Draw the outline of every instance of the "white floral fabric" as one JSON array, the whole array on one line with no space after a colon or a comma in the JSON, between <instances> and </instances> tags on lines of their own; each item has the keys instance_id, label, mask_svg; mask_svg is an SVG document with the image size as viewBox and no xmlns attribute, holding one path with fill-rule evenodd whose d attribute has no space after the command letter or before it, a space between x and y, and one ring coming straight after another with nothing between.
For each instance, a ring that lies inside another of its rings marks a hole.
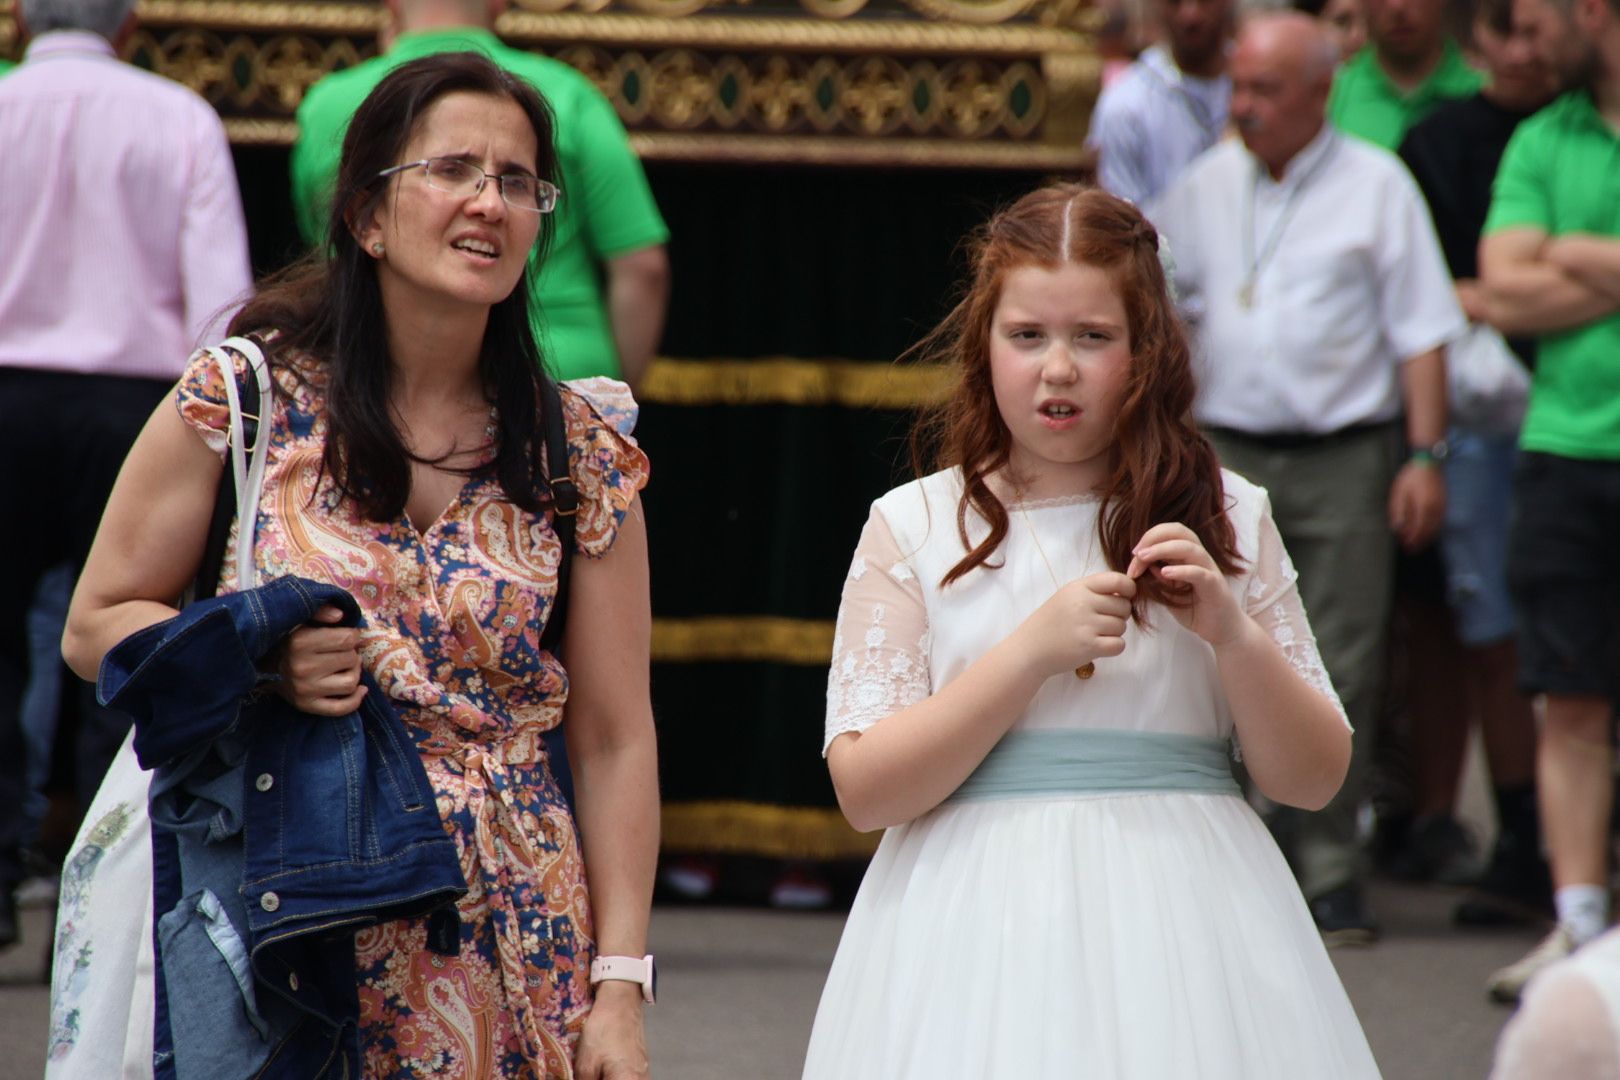
<instances>
[{"instance_id":1,"label":"white floral fabric","mask_svg":"<svg viewBox=\"0 0 1620 1080\"><path fill-rule=\"evenodd\" d=\"M861 731L928 696L949 680L939 678L930 610L942 574L963 552L953 519L957 489L939 474L917 486L931 488L919 501L902 498L903 487L875 505L856 548L842 594L829 677L823 753L840 734ZM993 562L1006 564L998 571L977 570L953 587L960 599L951 605L954 625L996 626L1003 637L1017 626L1004 605L1007 590L1025 593L1012 607L1025 616L1055 591L1057 585L1106 568L1094 542L1097 500L1087 497L1030 501L1011 507L1009 536ZM1273 520L1265 492L1227 472L1230 513L1245 566L1230 582L1245 611L1260 624L1307 683L1330 698L1344 715L1316 645L1297 586L1297 574ZM1161 616L1153 633L1141 634L1137 651L1158 648L1162 638L1191 637ZM962 618L957 612L974 606L974 590L991 594L977 617ZM1129 715L1096 726L1136 727ZM956 653L949 659L956 670L976 657ZM1031 726L1067 726L1060 721L1051 725L1031 716ZM1181 640L1171 653L1187 651L1189 643ZM913 520L918 510L936 520ZM917 539L903 544L896 531ZM1228 722L1219 733L1231 736ZM983 648L995 642L980 638ZM1189 670L1181 681L1195 678Z\"/></svg>"}]
</instances>

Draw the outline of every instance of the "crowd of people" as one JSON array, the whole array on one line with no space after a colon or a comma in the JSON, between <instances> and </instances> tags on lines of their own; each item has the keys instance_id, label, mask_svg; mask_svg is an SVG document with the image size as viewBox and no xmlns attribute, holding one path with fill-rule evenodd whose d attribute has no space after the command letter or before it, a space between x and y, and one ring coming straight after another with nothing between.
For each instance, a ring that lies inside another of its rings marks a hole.
<instances>
[{"instance_id":1,"label":"crowd of people","mask_svg":"<svg viewBox=\"0 0 1620 1080\"><path fill-rule=\"evenodd\" d=\"M1376 1076L1370 1049L1324 949L1379 939L1366 891L1373 847L1396 876L1471 884L1454 917L1464 926L1550 922L1546 939L1487 983L1493 999L1528 1002L1503 1039L1503 1078L1620 1060L1620 1042L1560 1035L1603 1030L1619 967L1609 926L1620 584L1604 545L1620 518L1620 0L1479 0L1462 18L1442 0L1336 0L1314 10L1239 10L1234 0L1157 0L1143 38L1120 50L1089 127L1097 185L1051 184L1002 209L973 237L963 298L915 352L957 372L956 391L916 428L916 480L878 498L850 565L833 649L824 751L843 812L858 830L886 830L847 922L809 1042L807 1078L1063 1077L1084 1059L1105 1075ZM634 390L658 344L669 287L668 232L613 106L573 68L502 45L483 0L394 0L381 56L317 83L302 101L291 179L306 256L254 285L240 198L222 122L196 94L116 60L134 19L132 0L20 0L28 52L0 81L0 485L21 516L0 551L19 572L0 621L0 948L18 940L15 896L46 829L41 789L64 778L83 820L60 870L48 1075L547 1076L616 1080L649 1075L640 1011L656 984L646 940L657 852L658 762L648 679L650 612ZM1489 858L1476 860L1455 811L1471 726L1478 723L1498 824ZM1395 734L1412 762L1402 806L1381 778ZM316 783L349 793L340 813L307 792Z\"/></svg>"}]
</instances>

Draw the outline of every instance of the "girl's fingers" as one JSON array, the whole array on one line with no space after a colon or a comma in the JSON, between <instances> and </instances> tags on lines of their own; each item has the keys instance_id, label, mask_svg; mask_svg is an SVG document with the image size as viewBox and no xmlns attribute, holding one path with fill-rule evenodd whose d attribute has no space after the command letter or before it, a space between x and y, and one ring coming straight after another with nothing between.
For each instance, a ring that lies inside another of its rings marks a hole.
<instances>
[{"instance_id":1,"label":"girl's fingers","mask_svg":"<svg viewBox=\"0 0 1620 1080\"><path fill-rule=\"evenodd\" d=\"M1133 576L1139 576L1142 569L1153 563L1186 563L1213 568L1213 561L1198 540L1176 539L1137 548L1133 554L1132 567L1140 567Z\"/></svg>"}]
</instances>

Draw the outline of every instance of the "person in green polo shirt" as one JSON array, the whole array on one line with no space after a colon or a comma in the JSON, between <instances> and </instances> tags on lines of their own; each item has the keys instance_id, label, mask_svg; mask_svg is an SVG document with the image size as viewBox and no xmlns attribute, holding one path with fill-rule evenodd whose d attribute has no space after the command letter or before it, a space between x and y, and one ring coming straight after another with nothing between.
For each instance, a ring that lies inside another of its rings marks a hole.
<instances>
[{"instance_id":1,"label":"person in green polo shirt","mask_svg":"<svg viewBox=\"0 0 1620 1080\"><path fill-rule=\"evenodd\" d=\"M1483 76L1465 62L1461 50L1446 30L1446 0L1364 0L1369 42L1349 59L1337 75L1329 102L1329 117L1335 127L1394 152L1409 128L1443 101L1471 96L1483 87Z\"/></svg>"},{"instance_id":2,"label":"person in green polo shirt","mask_svg":"<svg viewBox=\"0 0 1620 1080\"><path fill-rule=\"evenodd\" d=\"M487 0L388 0L397 33L383 55L319 80L306 94L297 112L299 136L291 155L292 190L299 229L306 243L319 244L328 218L343 136L357 106L391 69L409 60L439 52L477 50L535 85L553 110L562 181L552 244L534 279L536 334L547 362L561 380L606 374L636 384L645 371L661 334L668 293L667 231L645 177L612 105L582 73L561 62L506 46L490 31L491 7Z\"/></svg>"},{"instance_id":3,"label":"person in green polo shirt","mask_svg":"<svg viewBox=\"0 0 1620 1080\"><path fill-rule=\"evenodd\" d=\"M1545 711L1538 741L1540 807L1555 888L1556 928L1528 957L1492 975L1487 990L1499 1000L1514 1000L1532 975L1602 933L1609 921L1608 837L1613 794L1612 720L1620 683L1620 565L1614 558L1615 535L1620 534L1620 0L1516 0L1514 22L1530 29L1539 52L1574 85L1568 92L1517 128L1504 153L1480 250L1481 279L1489 320L1506 334L1536 335L1539 353L1522 435L1507 567L1516 606L1523 692L1544 695Z\"/></svg>"}]
</instances>

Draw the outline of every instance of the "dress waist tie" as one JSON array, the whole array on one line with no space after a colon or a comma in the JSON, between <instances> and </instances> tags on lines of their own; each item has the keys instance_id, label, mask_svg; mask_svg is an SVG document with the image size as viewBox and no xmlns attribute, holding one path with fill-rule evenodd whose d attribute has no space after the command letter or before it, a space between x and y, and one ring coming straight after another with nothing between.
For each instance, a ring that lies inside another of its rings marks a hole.
<instances>
[{"instance_id":1,"label":"dress waist tie","mask_svg":"<svg viewBox=\"0 0 1620 1080\"><path fill-rule=\"evenodd\" d=\"M1008 732L946 802L957 802L1015 798L1038 795L1172 791L1241 795L1241 790L1231 772L1227 740L1187 734L1123 730L1067 729Z\"/></svg>"},{"instance_id":2,"label":"dress waist tie","mask_svg":"<svg viewBox=\"0 0 1620 1080\"><path fill-rule=\"evenodd\" d=\"M513 801L510 763L490 751L470 746L453 755L464 765L468 806L474 817L475 856L493 928L503 985L509 1002L515 1012L514 1024L523 1040L525 1054L542 1076L550 1075L553 1067L571 1061L571 1051L539 1021L530 993L529 978L522 941L530 932L549 937L550 926L525 926L512 900L509 883L501 879L502 848L516 849L525 865L539 867L546 861L535 851L518 819L519 812Z\"/></svg>"}]
</instances>

